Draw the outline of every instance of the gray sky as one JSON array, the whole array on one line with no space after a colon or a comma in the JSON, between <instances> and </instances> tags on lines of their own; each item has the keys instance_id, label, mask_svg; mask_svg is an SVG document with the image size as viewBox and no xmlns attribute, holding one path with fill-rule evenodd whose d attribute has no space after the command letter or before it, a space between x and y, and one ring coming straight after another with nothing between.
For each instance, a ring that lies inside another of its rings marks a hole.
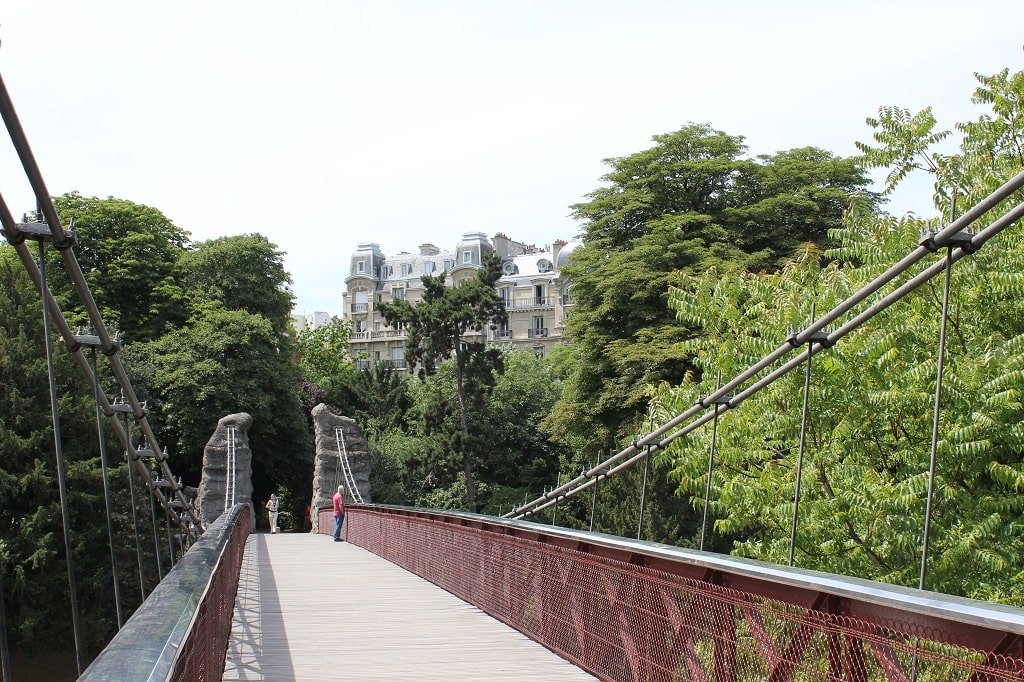
<instances>
[{"instance_id":1,"label":"gray sky","mask_svg":"<svg viewBox=\"0 0 1024 682\"><path fill-rule=\"evenodd\" d=\"M931 104L944 128L978 113L968 100L976 84L971 74L1024 69L1024 2L1009 0L798 2L606 0L370 0L239 1L5 0L0 20L0 69L52 194L110 195L157 207L196 240L259 231L285 251L299 312L339 311L349 255L359 241L377 241L388 255L429 242L450 249L465 231L501 232L538 246L578 233L568 208L599 185L605 159L643 150L655 134L670 132L693 120L745 138L753 155L813 144L847 156L870 134L863 120L888 103L916 110ZM32 196L6 136L0 144L0 191L17 214L34 207ZM924 180L897 197L889 209L931 215L929 186Z\"/></svg>"}]
</instances>

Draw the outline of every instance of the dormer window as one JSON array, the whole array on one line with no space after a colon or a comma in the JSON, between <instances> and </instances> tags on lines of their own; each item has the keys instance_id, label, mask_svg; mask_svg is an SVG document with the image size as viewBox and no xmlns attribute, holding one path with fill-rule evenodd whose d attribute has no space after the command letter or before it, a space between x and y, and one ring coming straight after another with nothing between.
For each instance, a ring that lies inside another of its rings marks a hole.
<instances>
[{"instance_id":1,"label":"dormer window","mask_svg":"<svg viewBox=\"0 0 1024 682\"><path fill-rule=\"evenodd\" d=\"M412 265L404 262L401 266L401 276L405 277L410 275L412 270Z\"/></svg>"},{"instance_id":2,"label":"dormer window","mask_svg":"<svg viewBox=\"0 0 1024 682\"><path fill-rule=\"evenodd\" d=\"M423 264L423 268L424 274L433 274L436 268L436 264L432 261L425 261Z\"/></svg>"},{"instance_id":3,"label":"dormer window","mask_svg":"<svg viewBox=\"0 0 1024 682\"><path fill-rule=\"evenodd\" d=\"M455 261L450 259L444 260L444 272L450 272L454 267Z\"/></svg>"},{"instance_id":4,"label":"dormer window","mask_svg":"<svg viewBox=\"0 0 1024 682\"><path fill-rule=\"evenodd\" d=\"M359 273L364 273L365 271L365 261L361 260L357 262L356 267L356 272Z\"/></svg>"},{"instance_id":5,"label":"dormer window","mask_svg":"<svg viewBox=\"0 0 1024 682\"><path fill-rule=\"evenodd\" d=\"M463 257L461 262L464 264L472 264L472 251L467 250L462 252Z\"/></svg>"},{"instance_id":6,"label":"dormer window","mask_svg":"<svg viewBox=\"0 0 1024 682\"><path fill-rule=\"evenodd\" d=\"M537 261L537 268L539 273L546 273L552 270L552 265L550 261L543 258Z\"/></svg>"}]
</instances>

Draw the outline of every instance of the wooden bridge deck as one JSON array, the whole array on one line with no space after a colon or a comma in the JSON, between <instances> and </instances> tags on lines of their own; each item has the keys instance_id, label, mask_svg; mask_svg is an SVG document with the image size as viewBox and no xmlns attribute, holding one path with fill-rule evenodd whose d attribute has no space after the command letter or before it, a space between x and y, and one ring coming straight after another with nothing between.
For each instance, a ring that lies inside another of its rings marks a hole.
<instances>
[{"instance_id":1,"label":"wooden bridge deck","mask_svg":"<svg viewBox=\"0 0 1024 682\"><path fill-rule=\"evenodd\" d=\"M366 680L520 680L573 681L595 679L555 654L465 602L401 568L349 543L334 543L329 536L306 534L253 534L247 542L223 680Z\"/></svg>"}]
</instances>

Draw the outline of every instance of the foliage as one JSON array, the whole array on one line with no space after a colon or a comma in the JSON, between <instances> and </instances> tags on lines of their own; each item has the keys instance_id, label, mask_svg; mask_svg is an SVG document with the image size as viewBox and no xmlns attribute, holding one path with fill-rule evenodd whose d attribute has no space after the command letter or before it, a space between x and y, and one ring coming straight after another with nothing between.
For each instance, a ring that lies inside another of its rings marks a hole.
<instances>
[{"instance_id":1,"label":"foliage","mask_svg":"<svg viewBox=\"0 0 1024 682\"><path fill-rule=\"evenodd\" d=\"M259 233L218 238L198 243L182 255L177 264L176 274L184 289L193 311L201 310L206 303L219 302L230 310L242 310L269 320L275 334L286 335L291 328L290 314L294 298L289 288L291 277L284 269L282 252Z\"/></svg>"},{"instance_id":2,"label":"foliage","mask_svg":"<svg viewBox=\"0 0 1024 682\"><path fill-rule=\"evenodd\" d=\"M175 225L157 209L116 198L83 197L76 191L54 198L53 202L64 226L74 225L77 242L74 252L107 325L122 330L127 341L153 340L170 327L183 322L183 295L174 273L175 264L184 252L189 234ZM73 285L63 267L50 268L51 286L72 324L85 324L87 317L74 294ZM55 263L59 260L54 253L52 259Z\"/></svg>"},{"instance_id":3,"label":"foliage","mask_svg":"<svg viewBox=\"0 0 1024 682\"><path fill-rule=\"evenodd\" d=\"M422 279L424 291L423 298L414 305L405 299L379 305L386 322L392 326L405 325L407 334L406 357L411 366L419 366L421 379L434 374L439 360L454 355L455 389L459 420L458 427L447 430L445 439L453 452L461 454L465 479L466 503L469 510L476 512L476 490L472 461L481 454L481 441L471 435L468 414L484 401L493 383L494 372L501 369L501 355L498 349L487 347L481 336L466 336L471 332L479 332L487 325L507 322L507 315L503 303L494 286L500 275L500 259L493 251L487 253L475 276L450 287L446 286L445 272L437 276L424 275Z\"/></svg>"},{"instance_id":4,"label":"foliage","mask_svg":"<svg viewBox=\"0 0 1024 682\"><path fill-rule=\"evenodd\" d=\"M273 482L294 488L309 477L311 470L311 443L302 415L297 389L299 380L298 369L291 361L291 350L286 338L276 334L268 319L242 310L229 310L219 303L208 303L189 323L138 351L143 361L154 365L153 384L157 413L156 423L161 424L164 442L174 444L177 455L172 455L172 467L184 476L198 478L204 448L219 419L231 413L248 412L254 419L250 440L253 456L254 497L269 496L268 483Z\"/></svg>"},{"instance_id":5,"label":"foliage","mask_svg":"<svg viewBox=\"0 0 1024 682\"><path fill-rule=\"evenodd\" d=\"M56 641L70 648L72 640L68 578L56 473L55 453L39 294L10 248L0 247L0 438L0 496L4 501L4 514L0 526L0 568L10 644L13 652L53 652ZM93 394L83 381L73 359L57 345L54 356L62 448L65 464L78 601L87 658L92 656L108 641L116 629L110 563ZM141 599L130 513L126 463L110 432L106 432L115 532L115 550L123 602L129 616ZM157 579L152 542L143 548L145 589L151 589Z\"/></svg>"},{"instance_id":6,"label":"foliage","mask_svg":"<svg viewBox=\"0 0 1024 682\"><path fill-rule=\"evenodd\" d=\"M867 180L855 163L815 148L801 148L753 159L744 158L743 138L717 131L705 124L691 124L675 132L654 137L655 146L629 156L605 160L612 170L603 178L608 184L590 193L588 202L574 205L574 216L584 222L582 245L562 273L571 281L575 306L567 327L578 363L566 382L565 393L545 423L558 437L583 437L590 451L613 448L638 429L650 396L650 387L666 380L678 384L692 365L681 344L696 330L675 320L667 307L667 292L679 272L700 272L715 264L729 263L750 271L775 269L801 242L825 240L828 230L839 224L849 193L863 189Z\"/></svg>"},{"instance_id":7,"label":"foliage","mask_svg":"<svg viewBox=\"0 0 1024 682\"><path fill-rule=\"evenodd\" d=\"M797 565L915 586L918 579L937 364L936 355L942 294L940 281L933 280L814 359L796 555ZM1018 230L1002 233L979 252L957 263L953 272L949 336L938 445L938 466L930 540L928 588L955 594L1021 603L1024 499L1024 308L1024 239ZM782 343L791 327L805 326L815 305L819 316L915 248L922 232L936 225L913 217L895 219L855 205L843 227L831 233L838 244L825 262L817 249L807 247L779 273L754 275L737 269L716 269L680 278L669 299L681 322L702 327L706 333L683 344L703 374L660 394L661 417L676 414L713 389L712 371L731 377ZM716 532L736 536L735 552L779 563L787 558L800 424L802 372L792 372L720 418L711 500ZM941 157L929 149L939 139L928 111L913 116L889 107L875 120L877 149L862 145L869 160L890 165L895 183L926 155L934 165L937 209L952 211L954 195L973 202L1024 167L1016 140L1024 98L1024 78L1004 72L993 77L977 76L982 85L974 99L1001 104L976 122L957 126L965 136L958 154ZM702 428L675 442L662 458L695 508L703 505L710 429Z\"/></svg>"},{"instance_id":8,"label":"foliage","mask_svg":"<svg viewBox=\"0 0 1024 682\"><path fill-rule=\"evenodd\" d=\"M351 331L351 323L347 321L335 320L327 324L313 329L306 328L299 332L297 342L299 365L305 379L318 385L323 389L326 399L333 404L341 402L338 398L342 393L345 385L352 382L356 371L348 352L348 342Z\"/></svg>"}]
</instances>

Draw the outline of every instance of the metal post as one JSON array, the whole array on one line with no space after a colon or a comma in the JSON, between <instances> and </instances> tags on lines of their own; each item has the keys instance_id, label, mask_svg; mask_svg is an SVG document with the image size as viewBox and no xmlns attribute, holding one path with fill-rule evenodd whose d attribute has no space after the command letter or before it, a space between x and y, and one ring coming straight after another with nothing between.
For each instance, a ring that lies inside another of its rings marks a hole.
<instances>
[{"instance_id":1,"label":"metal post","mask_svg":"<svg viewBox=\"0 0 1024 682\"><path fill-rule=\"evenodd\" d=\"M637 540L641 539L642 530L644 515L644 509L649 468L652 450L650 442L648 443L644 466L643 474L639 507L639 516L637 528Z\"/></svg>"},{"instance_id":2,"label":"metal post","mask_svg":"<svg viewBox=\"0 0 1024 682\"><path fill-rule=\"evenodd\" d=\"M117 571L113 525L113 513L110 492L106 447L104 433L104 427L99 399L100 393L97 361L95 347L91 351L94 379L95 409L97 425L106 514L111 563L113 587L118 628L120 630L123 625L123 616L119 580Z\"/></svg>"},{"instance_id":3,"label":"metal post","mask_svg":"<svg viewBox=\"0 0 1024 682\"><path fill-rule=\"evenodd\" d=\"M47 283L45 265L45 243L39 240L39 253L40 289L43 306L43 331L48 371L52 421L54 436L57 474L69 584L69 593L72 615L72 624L78 674L82 673L83 652L78 609L73 550L70 532L70 524L59 417L58 412L54 361L50 330Z\"/></svg>"},{"instance_id":4,"label":"metal post","mask_svg":"<svg viewBox=\"0 0 1024 682\"><path fill-rule=\"evenodd\" d=\"M951 241L947 248L946 264L945 269L936 380L936 386L933 407L933 419L930 450L928 483L923 533L922 550L919 581L919 589L925 589L926 583L930 525L935 477L937 465L937 445L938 439L945 351L949 301L949 295L951 279L953 242ZM964 239L970 236L960 233L957 237Z\"/></svg>"},{"instance_id":5,"label":"metal post","mask_svg":"<svg viewBox=\"0 0 1024 682\"><path fill-rule=\"evenodd\" d=\"M600 473L598 472L595 476L595 482L593 487L592 506L590 518L589 531L593 531L596 509L596 505L599 483L599 479ZM600 462L600 456L595 464L595 468Z\"/></svg>"}]
</instances>

